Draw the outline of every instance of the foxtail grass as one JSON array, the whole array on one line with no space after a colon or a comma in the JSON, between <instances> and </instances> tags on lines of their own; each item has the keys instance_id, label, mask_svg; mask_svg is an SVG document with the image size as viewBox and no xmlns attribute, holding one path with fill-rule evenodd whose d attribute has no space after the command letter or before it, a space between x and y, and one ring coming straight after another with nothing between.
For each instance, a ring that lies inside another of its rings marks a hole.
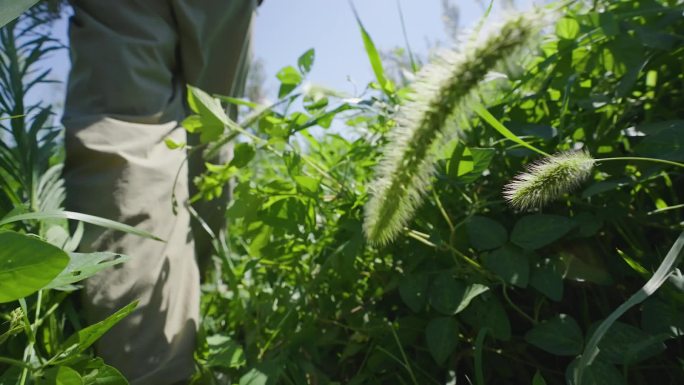
<instances>
[{"instance_id":1,"label":"foxtail grass","mask_svg":"<svg viewBox=\"0 0 684 385\"><path fill-rule=\"evenodd\" d=\"M504 196L511 206L521 210L541 207L549 202L560 198L565 194L575 189L590 176L594 165L596 161L585 151L575 151L556 154L542 159L527 166L526 172L520 173L509 183L504 187Z\"/></svg>"},{"instance_id":2,"label":"foxtail grass","mask_svg":"<svg viewBox=\"0 0 684 385\"><path fill-rule=\"evenodd\" d=\"M393 240L403 229L422 202L424 194L429 186L433 170L432 148L442 135L446 120L451 117L468 117L471 113L471 105L488 73L501 65L518 60L525 48L532 45L545 21L546 16L537 11L524 14L515 14L498 26L493 26L488 33L476 32L472 38L465 40L464 48L443 53L435 60L422 69L413 85L414 93L412 99L400 108L396 118L397 125L390 134L383 156L376 169L376 179L371 186L371 196L365 208L364 231L369 242L376 244L386 244Z\"/></svg>"}]
</instances>

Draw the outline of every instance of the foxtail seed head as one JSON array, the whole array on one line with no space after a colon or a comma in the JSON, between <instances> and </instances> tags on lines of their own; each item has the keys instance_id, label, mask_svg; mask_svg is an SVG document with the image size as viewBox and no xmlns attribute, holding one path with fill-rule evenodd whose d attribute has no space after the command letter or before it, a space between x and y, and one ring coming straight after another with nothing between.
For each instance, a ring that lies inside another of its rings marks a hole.
<instances>
[{"instance_id":1,"label":"foxtail seed head","mask_svg":"<svg viewBox=\"0 0 684 385\"><path fill-rule=\"evenodd\" d=\"M513 207L523 210L542 206L550 201L557 199L574 189L590 176L595 161L586 151L577 151L556 154L545 158L529 165L526 172L518 174L504 189L504 197Z\"/></svg>"},{"instance_id":2,"label":"foxtail seed head","mask_svg":"<svg viewBox=\"0 0 684 385\"><path fill-rule=\"evenodd\" d=\"M442 133L446 119L455 114L470 116L469 101L478 93L482 82L490 71L507 61L519 59L521 51L535 40L546 19L545 15L537 12L514 15L497 28L493 28L486 38L480 38L481 34L467 40L463 51L452 51L441 54L437 59L423 68L415 80L413 98L400 108L396 119L397 126L390 132L384 155L376 170L377 178L371 186L371 196L365 210L364 231L368 240L376 244L387 244L398 235L420 205L434 168L431 156L431 149Z\"/></svg>"}]
</instances>

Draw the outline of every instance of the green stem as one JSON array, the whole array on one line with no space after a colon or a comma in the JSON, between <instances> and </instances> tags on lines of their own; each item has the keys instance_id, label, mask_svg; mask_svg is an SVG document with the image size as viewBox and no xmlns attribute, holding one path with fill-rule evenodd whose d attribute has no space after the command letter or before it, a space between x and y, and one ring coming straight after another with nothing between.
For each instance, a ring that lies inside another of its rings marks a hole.
<instances>
[{"instance_id":1,"label":"green stem","mask_svg":"<svg viewBox=\"0 0 684 385\"><path fill-rule=\"evenodd\" d=\"M684 168L684 164L672 161L661 159L645 157L614 157L610 158L606 158L596 159L596 163L608 161L624 161L628 160L643 161L647 161L666 164L679 167Z\"/></svg>"},{"instance_id":2,"label":"green stem","mask_svg":"<svg viewBox=\"0 0 684 385\"><path fill-rule=\"evenodd\" d=\"M30 366L26 363L22 361L7 357L0 357L0 363L8 364L9 365L21 367L26 369L30 369Z\"/></svg>"}]
</instances>

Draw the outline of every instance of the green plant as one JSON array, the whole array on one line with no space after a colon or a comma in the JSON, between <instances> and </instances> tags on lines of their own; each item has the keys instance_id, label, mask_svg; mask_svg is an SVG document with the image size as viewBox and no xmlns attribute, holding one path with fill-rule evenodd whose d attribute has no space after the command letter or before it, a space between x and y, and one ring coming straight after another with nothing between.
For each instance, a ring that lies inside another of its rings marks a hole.
<instances>
[{"instance_id":1,"label":"green plant","mask_svg":"<svg viewBox=\"0 0 684 385\"><path fill-rule=\"evenodd\" d=\"M236 177L235 198L226 214L231 227L226 238L220 239L212 282L204 286L202 331L196 383L253 382L293 384L437 384L450 382L579 384L575 369L583 369L582 383L620 384L679 383L683 308L680 276L670 273L676 265L682 227L681 121L683 116L681 64L684 52L677 43L682 33L681 6L671 2L621 1L558 6L563 12L524 63L512 63L508 76L472 98L472 115L443 122L460 127L458 139L439 141L431 150L434 172L425 177L429 188L390 243L366 244L364 225L369 186L377 179L371 170L383 157L379 146L404 148L391 139L397 126L395 111L420 101L387 76L369 34L361 26L361 34L377 80L355 101L330 93L308 93L299 86L309 69L311 55L302 55L299 68L288 67L279 74L282 98L271 107L222 98L200 97L209 107L196 106L193 130L206 127L218 137L210 145L240 137L232 164L217 167L201 181L208 194L230 176ZM512 176L542 156L579 149L587 153L548 158L526 181L525 212L510 208L501 193ZM241 103L249 115L238 124L221 117L219 100ZM533 181L564 181L563 189ZM332 125L354 134L347 136L325 128ZM402 203L386 202L389 214ZM420 174L407 171L407 181Z\"/></svg>"}]
</instances>

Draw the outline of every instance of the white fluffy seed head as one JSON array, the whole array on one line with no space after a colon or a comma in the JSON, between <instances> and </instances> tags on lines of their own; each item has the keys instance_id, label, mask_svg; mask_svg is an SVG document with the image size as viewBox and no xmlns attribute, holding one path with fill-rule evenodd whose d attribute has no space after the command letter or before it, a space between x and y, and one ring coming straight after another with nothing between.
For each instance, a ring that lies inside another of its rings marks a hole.
<instances>
[{"instance_id":1,"label":"white fluffy seed head","mask_svg":"<svg viewBox=\"0 0 684 385\"><path fill-rule=\"evenodd\" d=\"M518 174L512 181L505 186L503 195L510 205L521 210L541 207L550 201L558 199L578 186L590 176L592 171L595 161L586 151L577 151L560 153L550 156L528 165L526 172Z\"/></svg>"},{"instance_id":2,"label":"white fluffy seed head","mask_svg":"<svg viewBox=\"0 0 684 385\"><path fill-rule=\"evenodd\" d=\"M376 169L377 179L370 188L371 196L365 211L364 231L369 241L376 244L387 244L398 235L422 202L423 196L430 183L433 170L432 148L441 136L446 121L451 115L470 116L470 100L479 93L482 82L491 71L507 61L519 59L522 51L536 40L541 29L547 21L545 14L537 12L513 15L487 33L480 32L467 40L464 49L444 52L422 69L413 85L414 93L410 101L400 107L396 120L397 126L390 132L384 155Z\"/></svg>"}]
</instances>

